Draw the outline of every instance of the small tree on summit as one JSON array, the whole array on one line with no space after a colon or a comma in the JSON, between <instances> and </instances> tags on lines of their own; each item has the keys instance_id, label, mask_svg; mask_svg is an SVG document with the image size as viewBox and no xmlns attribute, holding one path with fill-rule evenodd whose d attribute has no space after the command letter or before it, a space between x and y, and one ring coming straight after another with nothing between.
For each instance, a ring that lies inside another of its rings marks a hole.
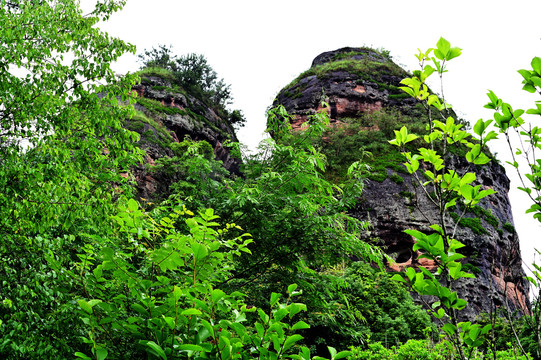
<instances>
[{"instance_id":1,"label":"small tree on summit","mask_svg":"<svg viewBox=\"0 0 541 360\"><path fill-rule=\"evenodd\" d=\"M175 84L179 85L199 97L208 99L211 103L224 109L228 105L232 103L231 88L223 79L219 79L215 70L209 65L207 60L203 55L194 53L178 56L174 55L171 46L159 45L158 48L153 48L138 55L143 68L150 67L157 67L166 69L172 72Z\"/></svg>"}]
</instances>

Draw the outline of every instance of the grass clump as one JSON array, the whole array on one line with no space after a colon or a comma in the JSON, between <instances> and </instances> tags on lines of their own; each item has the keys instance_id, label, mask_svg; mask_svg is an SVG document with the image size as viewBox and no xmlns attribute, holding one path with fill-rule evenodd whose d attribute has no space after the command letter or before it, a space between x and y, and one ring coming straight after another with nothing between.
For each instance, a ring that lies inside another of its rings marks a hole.
<instances>
[{"instance_id":1,"label":"grass clump","mask_svg":"<svg viewBox=\"0 0 541 360\"><path fill-rule=\"evenodd\" d=\"M171 82L175 80L175 78L173 72L169 70L162 67L161 67L149 66L151 67L146 67L138 71L137 73L140 77L149 76L156 76Z\"/></svg>"}]
</instances>

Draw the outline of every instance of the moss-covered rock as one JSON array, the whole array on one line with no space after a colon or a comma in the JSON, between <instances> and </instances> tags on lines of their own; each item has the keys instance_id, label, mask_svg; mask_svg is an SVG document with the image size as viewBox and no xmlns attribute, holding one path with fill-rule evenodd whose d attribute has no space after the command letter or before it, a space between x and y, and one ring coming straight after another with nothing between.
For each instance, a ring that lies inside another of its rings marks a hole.
<instances>
[{"instance_id":1,"label":"moss-covered rock","mask_svg":"<svg viewBox=\"0 0 541 360\"><path fill-rule=\"evenodd\" d=\"M172 143L180 143L186 138L196 141L205 141L216 159L222 161L226 169L233 174L239 174L240 159L233 157L224 145L229 141L234 142L238 141L234 130L227 116L223 111L200 99L174 84L172 74L167 70L159 68L146 68L140 72L141 82L132 89L137 93L136 114L130 119L125 120L125 127L140 134L139 146L147 153L145 161L134 173L138 184L140 197L148 199L167 196L169 187L172 181L177 181L176 177L161 171L156 171L156 163L167 163L166 158L171 158L178 155L173 150L178 151L178 147L171 146ZM159 170L166 167L158 166Z\"/></svg>"},{"instance_id":2,"label":"moss-covered rock","mask_svg":"<svg viewBox=\"0 0 541 360\"><path fill-rule=\"evenodd\" d=\"M422 105L402 93L399 88L401 79L409 75L391 60L387 53L365 48L344 48L324 53L315 58L311 68L301 74L281 91L276 98L275 105L283 105L292 116L292 130L300 129L309 116L319 111L328 111L331 119L331 127L318 143L329 160L326 176L338 182L343 179L350 164L358 159L366 162L370 167L363 195L351 213L360 219L370 221L374 228L368 236L381 239L387 252L397 263L389 267L398 271L407 266L421 264L420 254L412 251L414 239L402 231L411 228L430 232L429 225L436 223L436 208L411 175L405 173L402 155L388 143L395 131L405 124L412 133L424 134L429 119ZM518 238L512 227L513 223L508 195L509 181L502 167L494 161L487 166L476 169L478 185L496 190L497 194L483 200L479 205L463 214L460 208L449 216L449 224L458 223L456 238L465 244L464 253L478 275L476 279L463 279L454 287L470 304L462 313L465 318L473 319L478 313L490 311L491 304L485 300L493 297L497 303L503 301L505 288L517 289L515 303L527 301L527 285L524 280ZM460 172L470 168L461 153L461 148L449 158L453 168ZM321 106L322 99L328 103L329 108L325 109ZM420 139L407 145L420 146Z\"/></svg>"}]
</instances>

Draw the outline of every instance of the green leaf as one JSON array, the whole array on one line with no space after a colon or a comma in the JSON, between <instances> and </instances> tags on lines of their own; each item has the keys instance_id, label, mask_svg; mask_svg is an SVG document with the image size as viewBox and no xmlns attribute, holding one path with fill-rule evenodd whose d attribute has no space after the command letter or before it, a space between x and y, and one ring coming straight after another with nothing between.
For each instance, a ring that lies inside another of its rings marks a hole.
<instances>
[{"instance_id":1,"label":"green leaf","mask_svg":"<svg viewBox=\"0 0 541 360\"><path fill-rule=\"evenodd\" d=\"M292 328L293 331L298 330L306 329L310 328L310 325L303 321L299 321L293 325Z\"/></svg>"},{"instance_id":2,"label":"green leaf","mask_svg":"<svg viewBox=\"0 0 541 360\"><path fill-rule=\"evenodd\" d=\"M273 293L275 292L271 293L270 305L271 307L275 305L278 301L281 295L277 293Z\"/></svg>"},{"instance_id":3,"label":"green leaf","mask_svg":"<svg viewBox=\"0 0 541 360\"><path fill-rule=\"evenodd\" d=\"M196 261L202 260L204 258L208 255L208 251L206 246L198 243L196 242L195 242L191 244L191 249L193 250L193 254Z\"/></svg>"},{"instance_id":4,"label":"green leaf","mask_svg":"<svg viewBox=\"0 0 541 360\"><path fill-rule=\"evenodd\" d=\"M183 344L178 346L178 349L182 351L193 351L191 352L200 351L204 351L204 349L202 346L194 344Z\"/></svg>"},{"instance_id":5,"label":"green leaf","mask_svg":"<svg viewBox=\"0 0 541 360\"><path fill-rule=\"evenodd\" d=\"M92 359L83 353L79 352L75 352L75 356L85 360L92 360Z\"/></svg>"},{"instance_id":6,"label":"green leaf","mask_svg":"<svg viewBox=\"0 0 541 360\"><path fill-rule=\"evenodd\" d=\"M97 299L93 299L88 302L88 305L93 308L96 305L102 302L102 300Z\"/></svg>"},{"instance_id":7,"label":"green leaf","mask_svg":"<svg viewBox=\"0 0 541 360\"><path fill-rule=\"evenodd\" d=\"M437 49L434 50L434 53L439 60L445 60L447 56L450 49L450 44L447 40L442 37L441 36L439 40L437 43Z\"/></svg>"},{"instance_id":8,"label":"green leaf","mask_svg":"<svg viewBox=\"0 0 541 360\"><path fill-rule=\"evenodd\" d=\"M273 312L273 316L276 321L281 321L284 317L288 315L288 309L284 308L282 308Z\"/></svg>"},{"instance_id":9,"label":"green leaf","mask_svg":"<svg viewBox=\"0 0 541 360\"><path fill-rule=\"evenodd\" d=\"M288 349L293 346L296 342L303 339L303 336L302 336L298 334L294 334L292 335L287 337L286 341L284 343L283 347L284 351Z\"/></svg>"},{"instance_id":10,"label":"green leaf","mask_svg":"<svg viewBox=\"0 0 541 360\"><path fill-rule=\"evenodd\" d=\"M166 354L165 353L161 346L157 344L153 341L146 341L145 345L149 348L150 349L148 349L151 354L156 355L160 357L165 360L167 360Z\"/></svg>"},{"instance_id":11,"label":"green leaf","mask_svg":"<svg viewBox=\"0 0 541 360\"><path fill-rule=\"evenodd\" d=\"M289 305L288 305L286 309L288 309L289 313L289 317L291 318L301 311L306 311L306 305L301 303L293 303Z\"/></svg>"},{"instance_id":12,"label":"green leaf","mask_svg":"<svg viewBox=\"0 0 541 360\"><path fill-rule=\"evenodd\" d=\"M217 303L219 301L226 295L224 291L219 289L213 289L211 295L212 301L213 303Z\"/></svg>"},{"instance_id":13,"label":"green leaf","mask_svg":"<svg viewBox=\"0 0 541 360\"><path fill-rule=\"evenodd\" d=\"M82 299L78 300L77 301L82 310L89 314L92 314L93 312L92 308L89 304L89 303Z\"/></svg>"},{"instance_id":14,"label":"green leaf","mask_svg":"<svg viewBox=\"0 0 541 360\"><path fill-rule=\"evenodd\" d=\"M470 184L476 180L476 174L471 172L464 174L460 181L460 186L467 185L465 184Z\"/></svg>"},{"instance_id":15,"label":"green leaf","mask_svg":"<svg viewBox=\"0 0 541 360\"><path fill-rule=\"evenodd\" d=\"M128 204L128 209L130 212L134 212L139 209L139 205L137 201L133 199L129 199Z\"/></svg>"},{"instance_id":16,"label":"green leaf","mask_svg":"<svg viewBox=\"0 0 541 360\"><path fill-rule=\"evenodd\" d=\"M194 315L198 316L203 314L202 313L200 310L193 308L189 308L184 310L181 312L181 315L188 316Z\"/></svg>"},{"instance_id":17,"label":"green leaf","mask_svg":"<svg viewBox=\"0 0 541 360\"><path fill-rule=\"evenodd\" d=\"M103 360L107 358L108 353L107 349L103 348L98 348L96 351L96 359L99 360Z\"/></svg>"},{"instance_id":18,"label":"green leaf","mask_svg":"<svg viewBox=\"0 0 541 360\"><path fill-rule=\"evenodd\" d=\"M448 323L443 325L442 330L450 336L453 336L456 332L457 329L455 325Z\"/></svg>"},{"instance_id":19,"label":"green leaf","mask_svg":"<svg viewBox=\"0 0 541 360\"><path fill-rule=\"evenodd\" d=\"M472 340L476 340L480 334L481 333L481 329L479 325L477 324L476 324L471 327L469 332L469 336Z\"/></svg>"},{"instance_id":20,"label":"green leaf","mask_svg":"<svg viewBox=\"0 0 541 360\"><path fill-rule=\"evenodd\" d=\"M182 293L182 291L179 287L175 285L173 288L173 297L176 303L177 302L178 302L181 297Z\"/></svg>"},{"instance_id":21,"label":"green leaf","mask_svg":"<svg viewBox=\"0 0 541 360\"><path fill-rule=\"evenodd\" d=\"M334 358L333 356L333 360L337 360L339 359L346 358L353 355L353 352L349 351L340 351L342 352L338 352Z\"/></svg>"},{"instance_id":22,"label":"green leaf","mask_svg":"<svg viewBox=\"0 0 541 360\"><path fill-rule=\"evenodd\" d=\"M290 284L288 287L288 291L287 289L288 294L291 294L297 289L298 285L296 284Z\"/></svg>"},{"instance_id":23,"label":"green leaf","mask_svg":"<svg viewBox=\"0 0 541 360\"><path fill-rule=\"evenodd\" d=\"M531 62L532 69L533 69L538 76L541 76L541 58L539 57L534 57Z\"/></svg>"},{"instance_id":24,"label":"green leaf","mask_svg":"<svg viewBox=\"0 0 541 360\"><path fill-rule=\"evenodd\" d=\"M141 305L136 303L132 303L130 307L137 312L142 315L146 316L146 317L150 316L150 315L147 309Z\"/></svg>"},{"instance_id":25,"label":"green leaf","mask_svg":"<svg viewBox=\"0 0 541 360\"><path fill-rule=\"evenodd\" d=\"M175 327L175 319L172 317L167 317L163 315L162 316L162 317L170 329L173 330Z\"/></svg>"},{"instance_id":26,"label":"green leaf","mask_svg":"<svg viewBox=\"0 0 541 360\"><path fill-rule=\"evenodd\" d=\"M427 237L427 235L417 230L413 229L407 229L409 230L404 230L404 232L410 235L416 239L422 241L426 241Z\"/></svg>"}]
</instances>

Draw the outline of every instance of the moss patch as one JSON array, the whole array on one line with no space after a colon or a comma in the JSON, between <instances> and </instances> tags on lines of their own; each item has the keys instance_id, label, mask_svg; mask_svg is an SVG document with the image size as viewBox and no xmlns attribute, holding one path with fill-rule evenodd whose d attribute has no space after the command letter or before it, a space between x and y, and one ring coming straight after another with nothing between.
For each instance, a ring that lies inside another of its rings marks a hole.
<instances>
[{"instance_id":1,"label":"moss patch","mask_svg":"<svg viewBox=\"0 0 541 360\"><path fill-rule=\"evenodd\" d=\"M161 124L150 118L140 111L136 111L135 115L130 119L125 120L125 127L133 131L138 132L141 136L139 143L142 145L146 143L152 143L158 145L163 148L168 148L173 139L167 128Z\"/></svg>"},{"instance_id":2,"label":"moss patch","mask_svg":"<svg viewBox=\"0 0 541 360\"><path fill-rule=\"evenodd\" d=\"M163 105L161 102L151 99L141 97L137 99L137 103L138 103L148 109L151 113L155 114L164 113L170 115L178 114L185 115L187 111L175 107Z\"/></svg>"},{"instance_id":3,"label":"moss patch","mask_svg":"<svg viewBox=\"0 0 541 360\"><path fill-rule=\"evenodd\" d=\"M506 223L502 225L503 229L509 232L514 234L515 233L515 229L513 225L511 223L507 222Z\"/></svg>"},{"instance_id":4,"label":"moss patch","mask_svg":"<svg viewBox=\"0 0 541 360\"><path fill-rule=\"evenodd\" d=\"M396 184L400 184L404 183L404 179L400 176L397 174L393 174L390 176L390 180L396 183Z\"/></svg>"},{"instance_id":5,"label":"moss patch","mask_svg":"<svg viewBox=\"0 0 541 360\"><path fill-rule=\"evenodd\" d=\"M451 212L450 214L454 221L459 223L460 226L466 227L472 230L475 234L482 235L489 233L486 230L482 225L481 220L480 218L469 218L463 217L463 218L459 220L459 216L456 212Z\"/></svg>"},{"instance_id":6,"label":"moss patch","mask_svg":"<svg viewBox=\"0 0 541 360\"><path fill-rule=\"evenodd\" d=\"M391 61L382 62L371 59L367 56L361 60L354 60L350 58L355 54L344 54L338 54L335 56L343 56L343 58L315 66L302 73L283 89L284 91L292 88L298 84L302 79L312 76L316 76L320 79L328 78L334 72L347 72L365 81L374 82L378 84L380 88L389 90L393 93L400 94L403 92L397 87L387 83L389 82L381 80L383 76L395 76L404 78L409 74Z\"/></svg>"}]
</instances>

